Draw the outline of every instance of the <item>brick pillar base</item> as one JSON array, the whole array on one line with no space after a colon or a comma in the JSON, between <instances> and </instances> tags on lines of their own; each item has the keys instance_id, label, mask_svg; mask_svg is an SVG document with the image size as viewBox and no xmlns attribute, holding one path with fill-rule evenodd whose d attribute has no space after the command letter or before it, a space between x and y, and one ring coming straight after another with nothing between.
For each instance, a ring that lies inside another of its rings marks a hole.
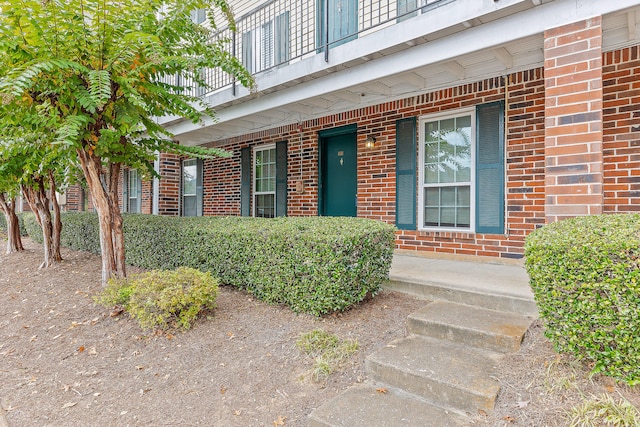
<instances>
[{"instance_id":1,"label":"brick pillar base","mask_svg":"<svg viewBox=\"0 0 640 427\"><path fill-rule=\"evenodd\" d=\"M180 165L180 157L174 154L160 153L160 171L161 179L159 180L158 201L158 215L179 216L180 184L180 176L181 172Z\"/></svg>"},{"instance_id":2,"label":"brick pillar base","mask_svg":"<svg viewBox=\"0 0 640 427\"><path fill-rule=\"evenodd\" d=\"M582 215L599 214L603 212L602 139L602 35L601 16L545 31L545 92L546 100L545 121L546 195L545 212L546 222L553 222L564 218Z\"/></svg>"}]
</instances>

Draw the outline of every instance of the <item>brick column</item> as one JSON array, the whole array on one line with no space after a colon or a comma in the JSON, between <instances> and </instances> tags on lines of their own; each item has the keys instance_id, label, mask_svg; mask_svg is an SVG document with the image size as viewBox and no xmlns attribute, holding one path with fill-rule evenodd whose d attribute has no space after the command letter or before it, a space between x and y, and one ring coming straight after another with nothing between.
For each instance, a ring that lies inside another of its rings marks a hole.
<instances>
[{"instance_id":1,"label":"brick column","mask_svg":"<svg viewBox=\"0 0 640 427\"><path fill-rule=\"evenodd\" d=\"M159 181L159 188L158 211L159 215L178 216L179 212L180 184L180 157L174 154L160 153L160 172L161 178Z\"/></svg>"},{"instance_id":2,"label":"brick column","mask_svg":"<svg viewBox=\"0 0 640 427\"><path fill-rule=\"evenodd\" d=\"M545 94L546 98L545 121L545 148L546 166L545 189L546 193L545 214L547 223L574 216L603 213L602 140L602 34L601 17L594 18L545 31L544 53L545 59Z\"/></svg>"}]
</instances>

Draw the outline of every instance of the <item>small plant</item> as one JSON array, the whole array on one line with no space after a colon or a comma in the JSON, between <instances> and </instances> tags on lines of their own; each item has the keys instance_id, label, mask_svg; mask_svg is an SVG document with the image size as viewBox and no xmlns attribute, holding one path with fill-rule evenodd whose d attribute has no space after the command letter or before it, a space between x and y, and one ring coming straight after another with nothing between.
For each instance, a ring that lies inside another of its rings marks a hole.
<instances>
[{"instance_id":1,"label":"small plant","mask_svg":"<svg viewBox=\"0 0 640 427\"><path fill-rule=\"evenodd\" d=\"M629 402L623 398L616 402L610 395L605 394L599 397L595 396L579 405L572 408L570 412L571 422L571 427L613 426L618 427L634 427L640 425L640 412Z\"/></svg>"},{"instance_id":2,"label":"small plant","mask_svg":"<svg viewBox=\"0 0 640 427\"><path fill-rule=\"evenodd\" d=\"M156 270L132 276L125 279L114 279L110 280L104 290L96 299L97 303L107 306L119 305L135 319L143 329L155 328L168 329L174 326L185 329L189 329L201 311L215 309L215 303L218 293L218 282L208 272L204 273L194 269L181 267L175 270Z\"/></svg>"},{"instance_id":3,"label":"small plant","mask_svg":"<svg viewBox=\"0 0 640 427\"><path fill-rule=\"evenodd\" d=\"M359 346L357 341L349 340L340 340L337 336L320 329L315 330L302 334L297 341L296 344L301 351L315 359L313 371L313 377L315 381L321 381L337 370L342 364L358 350Z\"/></svg>"}]
</instances>

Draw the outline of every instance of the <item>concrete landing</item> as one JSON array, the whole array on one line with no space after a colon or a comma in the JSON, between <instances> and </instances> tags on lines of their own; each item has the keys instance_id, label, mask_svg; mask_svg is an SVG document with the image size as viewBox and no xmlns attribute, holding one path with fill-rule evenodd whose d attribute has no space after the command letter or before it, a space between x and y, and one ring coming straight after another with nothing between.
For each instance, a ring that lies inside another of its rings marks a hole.
<instances>
[{"instance_id":1,"label":"concrete landing","mask_svg":"<svg viewBox=\"0 0 640 427\"><path fill-rule=\"evenodd\" d=\"M395 253L388 280L384 286L388 289L403 292L429 300L443 300L472 305L500 311L509 311L537 318L537 311L532 292L529 286L527 273L521 264L495 264L418 256Z\"/></svg>"}]
</instances>

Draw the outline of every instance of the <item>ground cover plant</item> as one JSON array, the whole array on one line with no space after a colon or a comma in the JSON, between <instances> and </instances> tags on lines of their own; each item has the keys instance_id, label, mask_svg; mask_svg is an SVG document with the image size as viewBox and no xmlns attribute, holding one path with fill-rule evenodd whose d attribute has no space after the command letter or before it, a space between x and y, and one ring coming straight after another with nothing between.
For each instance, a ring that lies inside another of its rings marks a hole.
<instances>
[{"instance_id":1,"label":"ground cover plant","mask_svg":"<svg viewBox=\"0 0 640 427\"><path fill-rule=\"evenodd\" d=\"M545 324L546 333L558 351L570 353L586 363L591 364L593 373L601 373L631 384L640 384L640 277L640 215L634 214L578 217L547 225L528 236L525 249L526 265L540 314Z\"/></svg>"},{"instance_id":2,"label":"ground cover plant","mask_svg":"<svg viewBox=\"0 0 640 427\"><path fill-rule=\"evenodd\" d=\"M311 331L301 334L296 343L297 347L303 352L314 359L313 374L314 381L320 381L324 380L332 373L340 368L352 355L358 351L359 346L356 340L345 339L341 339L337 336L322 329L315 329Z\"/></svg>"},{"instance_id":3,"label":"ground cover plant","mask_svg":"<svg viewBox=\"0 0 640 427\"><path fill-rule=\"evenodd\" d=\"M110 279L106 287L95 300L106 307L120 306L145 329L159 328L165 330L173 328L190 329L197 318L201 313L210 311L214 309L218 291L218 282L208 272L204 273L197 270L185 267L181 267L174 270L155 270L130 276L122 279Z\"/></svg>"}]
</instances>

